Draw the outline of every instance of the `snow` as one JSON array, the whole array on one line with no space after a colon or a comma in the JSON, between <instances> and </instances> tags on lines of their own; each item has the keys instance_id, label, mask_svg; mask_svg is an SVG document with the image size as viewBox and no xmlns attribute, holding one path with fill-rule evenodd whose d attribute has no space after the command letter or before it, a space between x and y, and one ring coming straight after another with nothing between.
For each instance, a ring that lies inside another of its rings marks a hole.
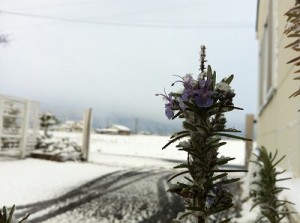
<instances>
[{"instance_id":1,"label":"snow","mask_svg":"<svg viewBox=\"0 0 300 223\"><path fill-rule=\"evenodd\" d=\"M0 161L0 175L2 180L0 194L0 206L6 205L10 206L14 204L23 204L32 203L38 201L50 199L58 195L66 192L75 187L102 175L121 169L120 167L112 166L109 167L101 165L96 165L88 163L81 163L71 162L61 163L49 161L30 158L24 160L4 161Z\"/></svg>"},{"instance_id":2,"label":"snow","mask_svg":"<svg viewBox=\"0 0 300 223\"><path fill-rule=\"evenodd\" d=\"M167 161L180 161L185 160L186 152L178 151L174 144L163 150L161 148L168 142L169 137L165 136L145 135L138 135L124 136L114 135L92 134L91 137L90 148L89 163L70 162L62 163L28 158L24 160L4 161L0 162L0 173L1 177L6 183L1 185L0 196L0 205L23 204L48 199L58 194L62 194L73 187L105 174L111 172L124 168L160 168L171 169L175 164ZM222 147L221 151L222 155L229 156L227 155L238 157L231 163L242 165L244 160L244 143L240 141L228 141L228 144ZM51 132L54 138L63 138L70 137L70 141L76 142L80 145L81 143L82 133ZM18 190L12 190L12 188L18 188Z\"/></svg>"},{"instance_id":3,"label":"snow","mask_svg":"<svg viewBox=\"0 0 300 223\"><path fill-rule=\"evenodd\" d=\"M281 195L282 199L285 199L295 204L290 207L292 208L298 213L300 213L300 195L299 191L300 185L300 179L298 178L294 178L292 173L291 172L287 172L280 175L279 174L279 178L291 178L291 179L283 181L279 181L278 185L282 187L290 188L288 190L284 190ZM281 171L280 168L279 171Z\"/></svg>"},{"instance_id":4,"label":"snow","mask_svg":"<svg viewBox=\"0 0 300 223\"><path fill-rule=\"evenodd\" d=\"M2 181L0 193L0 205L12 206L13 204L22 205L52 199L60 196L71 190L80 186L89 181L110 173L120 170L157 171L171 170L173 166L186 159L186 153L176 149L176 143L163 150L161 149L169 140L169 136L143 135L131 135L127 136L115 135L106 135L93 133L91 136L90 146L89 163L77 162L65 162L65 163L29 158L22 160L14 160L8 159L0 161L0 174ZM227 140L227 144L220 149L220 155L236 157L230 164L243 165L244 161L244 151L245 145L243 141L231 140ZM70 138L70 140L81 145L82 137L82 133L68 132L50 132L54 139Z\"/></svg>"},{"instance_id":5,"label":"snow","mask_svg":"<svg viewBox=\"0 0 300 223\"><path fill-rule=\"evenodd\" d=\"M90 150L91 154L95 154L99 152L106 154L124 155L137 156L168 159L175 160L186 160L186 153L182 151L178 151L176 147L176 143L172 144L163 150L161 148L168 142L170 138L169 136L147 135L131 135L127 136L119 135L91 134ZM228 143L220 148L220 155L234 157L237 158L229 163L235 165L244 165L245 155L245 142L240 140L224 140ZM64 138L68 137L75 142L81 145L82 138L82 134L80 133L53 132L54 137L60 138ZM92 155L91 157L92 161L93 159Z\"/></svg>"}]
</instances>

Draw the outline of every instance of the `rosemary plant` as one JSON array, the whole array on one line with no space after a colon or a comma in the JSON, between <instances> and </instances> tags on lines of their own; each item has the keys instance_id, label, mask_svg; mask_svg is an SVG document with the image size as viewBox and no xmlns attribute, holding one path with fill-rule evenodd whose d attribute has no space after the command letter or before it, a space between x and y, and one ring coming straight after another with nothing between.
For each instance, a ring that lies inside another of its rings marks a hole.
<instances>
[{"instance_id":1,"label":"rosemary plant","mask_svg":"<svg viewBox=\"0 0 300 223\"><path fill-rule=\"evenodd\" d=\"M285 172L285 170L281 171L277 171L276 168L277 164L281 162L286 156L281 157L280 159L276 160L277 154L277 149L275 154L268 153L265 147L261 147L263 148L259 148L259 155L254 155L258 158L256 161L250 161L257 164L259 169L258 173L254 172L254 179L255 179L252 183L253 187L250 191L250 195L254 203L251 209L251 211L254 207L259 206L261 211L262 216L255 222L263 222L278 223L293 212L289 212L286 206L288 203L292 204L291 202L284 200L280 200L277 195L284 190L289 189L287 188L278 186L277 183L280 181L291 179L292 178L284 178L278 179L279 175Z\"/></svg>"},{"instance_id":2,"label":"rosemary plant","mask_svg":"<svg viewBox=\"0 0 300 223\"><path fill-rule=\"evenodd\" d=\"M228 172L243 172L246 170L233 170L220 168L235 158L219 156L218 149L227 142L221 141L221 137L226 137L245 140L245 138L233 135L239 131L233 128L226 128L226 119L224 113L229 112L235 109L242 110L242 109L234 106L233 101L235 94L230 84L233 79L233 75L223 79L218 83L216 83L216 72L211 70L211 66L205 67L206 57L205 46L201 46L200 63L200 74L195 80L191 74L186 75L179 80L172 84L179 83L183 84L183 90L179 92L173 92L169 94L156 94L162 96L165 100L165 114L169 119L182 118L182 122L183 130L172 135L169 142L162 148L164 149L169 145L178 141L177 148L187 153L187 161L173 168L183 168L185 170L171 177L169 181L181 175L186 179L182 182L178 182L170 186L169 191L179 195L184 199L186 211L183 213L179 213L177 218L173 222L179 222L187 216L194 218L199 223L206 223L209 217L215 214L233 207L232 199L232 195L229 190L229 184L236 182L240 179L238 178L227 179ZM230 219L224 219L220 222L229 222Z\"/></svg>"},{"instance_id":3,"label":"rosemary plant","mask_svg":"<svg viewBox=\"0 0 300 223\"><path fill-rule=\"evenodd\" d=\"M28 218L30 214L28 214L23 218L19 221L16 221L14 217L15 205L13 205L13 206L9 212L8 211L6 207L4 206L1 211L1 208L0 211L0 223L25 223Z\"/></svg>"},{"instance_id":4,"label":"rosemary plant","mask_svg":"<svg viewBox=\"0 0 300 223\"><path fill-rule=\"evenodd\" d=\"M287 24L284 31L287 37L292 38L294 38L292 42L286 46L286 48L290 48L294 50L295 52L299 52L300 50L300 0L295 0L295 6L290 9L285 15L287 16ZM295 67L300 67L300 58L299 53L296 57L289 61L287 62L289 63L293 63ZM293 93L290 97L295 97L300 95L300 86L299 89ZM300 80L300 76L298 76L293 79L297 80ZM296 75L296 73L300 73L300 69L294 72Z\"/></svg>"}]
</instances>

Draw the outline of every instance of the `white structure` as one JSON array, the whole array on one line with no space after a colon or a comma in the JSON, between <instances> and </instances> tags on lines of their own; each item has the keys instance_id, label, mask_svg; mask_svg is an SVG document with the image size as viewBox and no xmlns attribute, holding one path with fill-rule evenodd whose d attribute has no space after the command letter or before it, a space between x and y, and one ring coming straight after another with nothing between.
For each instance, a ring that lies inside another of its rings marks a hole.
<instances>
[{"instance_id":1,"label":"white structure","mask_svg":"<svg viewBox=\"0 0 300 223\"><path fill-rule=\"evenodd\" d=\"M39 126L39 103L25 99L8 96L0 94L0 138L1 142L0 153L9 155L18 156L24 158L28 152L34 148L38 134Z\"/></svg>"},{"instance_id":2,"label":"white structure","mask_svg":"<svg viewBox=\"0 0 300 223\"><path fill-rule=\"evenodd\" d=\"M74 121L68 120L70 121L67 121L57 126L53 127L50 128L53 130L58 131L75 132L79 132L83 131L83 127L84 127L83 121Z\"/></svg>"},{"instance_id":3,"label":"white structure","mask_svg":"<svg viewBox=\"0 0 300 223\"><path fill-rule=\"evenodd\" d=\"M108 128L100 129L95 129L96 134L97 133L104 134L114 134L125 135L129 135L131 134L131 130L127 127L126 126L113 124L114 125L109 126Z\"/></svg>"}]
</instances>

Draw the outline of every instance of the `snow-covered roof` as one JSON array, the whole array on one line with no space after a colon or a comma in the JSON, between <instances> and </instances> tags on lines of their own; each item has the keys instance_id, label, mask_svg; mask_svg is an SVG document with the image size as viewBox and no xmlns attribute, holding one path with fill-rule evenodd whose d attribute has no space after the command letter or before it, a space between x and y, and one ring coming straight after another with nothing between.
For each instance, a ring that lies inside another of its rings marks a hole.
<instances>
[{"instance_id":1,"label":"snow-covered roof","mask_svg":"<svg viewBox=\"0 0 300 223\"><path fill-rule=\"evenodd\" d=\"M94 130L98 133L118 133L118 130L116 129L108 128L105 128L101 129L96 129Z\"/></svg>"},{"instance_id":2,"label":"snow-covered roof","mask_svg":"<svg viewBox=\"0 0 300 223\"><path fill-rule=\"evenodd\" d=\"M130 131L130 129L128 127L121 125L114 124L110 126L109 129L115 129L123 131Z\"/></svg>"}]
</instances>

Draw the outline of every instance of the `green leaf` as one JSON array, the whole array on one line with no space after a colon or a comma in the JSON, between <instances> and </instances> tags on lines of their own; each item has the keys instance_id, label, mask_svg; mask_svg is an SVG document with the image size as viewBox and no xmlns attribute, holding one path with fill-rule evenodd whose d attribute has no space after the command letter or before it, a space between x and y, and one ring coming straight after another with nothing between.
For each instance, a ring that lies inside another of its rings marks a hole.
<instances>
[{"instance_id":1,"label":"green leaf","mask_svg":"<svg viewBox=\"0 0 300 223\"><path fill-rule=\"evenodd\" d=\"M300 37L300 34L294 33L293 34L289 34L288 37Z\"/></svg>"},{"instance_id":2,"label":"green leaf","mask_svg":"<svg viewBox=\"0 0 300 223\"><path fill-rule=\"evenodd\" d=\"M217 175L209 179L210 182L212 182L216 180L227 176L229 174L227 173L223 173L218 175Z\"/></svg>"},{"instance_id":3,"label":"green leaf","mask_svg":"<svg viewBox=\"0 0 300 223\"><path fill-rule=\"evenodd\" d=\"M287 177L287 178L276 179L276 182L281 181L292 179L291 177Z\"/></svg>"},{"instance_id":4,"label":"green leaf","mask_svg":"<svg viewBox=\"0 0 300 223\"><path fill-rule=\"evenodd\" d=\"M212 86L215 87L216 83L216 73L214 70L212 77ZM211 89L214 90L216 89Z\"/></svg>"},{"instance_id":5,"label":"green leaf","mask_svg":"<svg viewBox=\"0 0 300 223\"><path fill-rule=\"evenodd\" d=\"M239 133L242 131L230 128L228 129L218 130L214 130L214 132L218 132L222 133L223 132L228 132Z\"/></svg>"},{"instance_id":6,"label":"green leaf","mask_svg":"<svg viewBox=\"0 0 300 223\"><path fill-rule=\"evenodd\" d=\"M300 56L298 57L297 57L287 62L288 64L291 63L295 62L299 60L300 60Z\"/></svg>"},{"instance_id":7,"label":"green leaf","mask_svg":"<svg viewBox=\"0 0 300 223\"><path fill-rule=\"evenodd\" d=\"M183 122L183 127L186 129L193 131L196 131L197 129L194 125L186 121Z\"/></svg>"},{"instance_id":8,"label":"green leaf","mask_svg":"<svg viewBox=\"0 0 300 223\"><path fill-rule=\"evenodd\" d=\"M231 75L225 80L223 81L229 85L232 81L234 77L233 73L232 75Z\"/></svg>"},{"instance_id":9,"label":"green leaf","mask_svg":"<svg viewBox=\"0 0 300 223\"><path fill-rule=\"evenodd\" d=\"M183 168L188 168L188 164L185 162L183 163L182 163L173 167L174 169Z\"/></svg>"},{"instance_id":10,"label":"green leaf","mask_svg":"<svg viewBox=\"0 0 300 223\"><path fill-rule=\"evenodd\" d=\"M209 171L212 172L216 172L214 173L219 172L229 172L227 173L232 172L248 172L248 170L244 169L237 169L239 170L231 169L219 169L213 170L215 169Z\"/></svg>"},{"instance_id":11,"label":"green leaf","mask_svg":"<svg viewBox=\"0 0 300 223\"><path fill-rule=\"evenodd\" d=\"M222 181L224 184L228 184L236 182L240 180L240 178L234 178L230 179L224 180Z\"/></svg>"},{"instance_id":12,"label":"green leaf","mask_svg":"<svg viewBox=\"0 0 300 223\"><path fill-rule=\"evenodd\" d=\"M8 219L8 223L10 223L12 219L15 209L15 205L13 205L10 211Z\"/></svg>"},{"instance_id":13,"label":"green leaf","mask_svg":"<svg viewBox=\"0 0 300 223\"><path fill-rule=\"evenodd\" d=\"M169 178L167 182L169 182L173 179L181 175L189 173L189 171L183 171L179 173L174 175L170 178Z\"/></svg>"},{"instance_id":14,"label":"green leaf","mask_svg":"<svg viewBox=\"0 0 300 223\"><path fill-rule=\"evenodd\" d=\"M192 214L192 212L186 212L178 218L180 219L180 220L186 217L187 217L187 216Z\"/></svg>"},{"instance_id":15,"label":"green leaf","mask_svg":"<svg viewBox=\"0 0 300 223\"><path fill-rule=\"evenodd\" d=\"M172 120L173 120L179 116L179 118L182 113L182 111L178 111L173 117Z\"/></svg>"},{"instance_id":16,"label":"green leaf","mask_svg":"<svg viewBox=\"0 0 300 223\"><path fill-rule=\"evenodd\" d=\"M206 124L200 123L202 124L198 124L195 126L199 129L201 129L206 133L208 133L208 129Z\"/></svg>"},{"instance_id":17,"label":"green leaf","mask_svg":"<svg viewBox=\"0 0 300 223\"><path fill-rule=\"evenodd\" d=\"M236 159L235 158L227 157L223 158L219 158L217 162L216 163L217 165L221 165L220 166L225 164L232 160Z\"/></svg>"},{"instance_id":18,"label":"green leaf","mask_svg":"<svg viewBox=\"0 0 300 223\"><path fill-rule=\"evenodd\" d=\"M221 223L226 223L230 222L231 219L226 219L220 222Z\"/></svg>"},{"instance_id":19,"label":"green leaf","mask_svg":"<svg viewBox=\"0 0 300 223\"><path fill-rule=\"evenodd\" d=\"M185 176L184 178L188 181L192 183L193 184L195 184L195 182L191 179L190 178Z\"/></svg>"},{"instance_id":20,"label":"green leaf","mask_svg":"<svg viewBox=\"0 0 300 223\"><path fill-rule=\"evenodd\" d=\"M230 138L239 139L247 141L252 141L252 139L250 139L234 135L223 133L221 133L217 132L219 133L215 133L215 135L222 136Z\"/></svg>"},{"instance_id":21,"label":"green leaf","mask_svg":"<svg viewBox=\"0 0 300 223\"><path fill-rule=\"evenodd\" d=\"M290 188L284 187L277 187L273 190L290 190Z\"/></svg>"},{"instance_id":22,"label":"green leaf","mask_svg":"<svg viewBox=\"0 0 300 223\"><path fill-rule=\"evenodd\" d=\"M189 131L185 130L183 131L178 132L174 134L169 138L171 139L177 136L185 133L189 133Z\"/></svg>"},{"instance_id":23,"label":"green leaf","mask_svg":"<svg viewBox=\"0 0 300 223\"><path fill-rule=\"evenodd\" d=\"M261 203L264 203L262 202L255 202L250 209L250 212L257 206Z\"/></svg>"},{"instance_id":24,"label":"green leaf","mask_svg":"<svg viewBox=\"0 0 300 223\"><path fill-rule=\"evenodd\" d=\"M234 110L232 109L241 110L245 110L243 108L232 106L223 106L224 108L228 108Z\"/></svg>"},{"instance_id":25,"label":"green leaf","mask_svg":"<svg viewBox=\"0 0 300 223\"><path fill-rule=\"evenodd\" d=\"M5 220L6 221L7 221L7 217L8 219L7 214L7 210L5 206L4 205L2 211L3 209L3 216Z\"/></svg>"},{"instance_id":26,"label":"green leaf","mask_svg":"<svg viewBox=\"0 0 300 223\"><path fill-rule=\"evenodd\" d=\"M214 138L210 141L205 143L203 146L205 148L209 148L207 147L213 146L217 144L218 144L221 139L222 138L216 137Z\"/></svg>"},{"instance_id":27,"label":"green leaf","mask_svg":"<svg viewBox=\"0 0 300 223\"><path fill-rule=\"evenodd\" d=\"M24 218L23 217L19 223L25 223L26 219L27 220L31 213L27 214Z\"/></svg>"},{"instance_id":28,"label":"green leaf","mask_svg":"<svg viewBox=\"0 0 300 223\"><path fill-rule=\"evenodd\" d=\"M273 168L285 158L285 155L282 157L276 162L272 165Z\"/></svg>"},{"instance_id":29,"label":"green leaf","mask_svg":"<svg viewBox=\"0 0 300 223\"><path fill-rule=\"evenodd\" d=\"M291 47L295 45L295 46L299 46L297 45L300 44L300 40L298 38L297 40L293 42L286 46L284 47L287 48Z\"/></svg>"},{"instance_id":30,"label":"green leaf","mask_svg":"<svg viewBox=\"0 0 300 223\"><path fill-rule=\"evenodd\" d=\"M210 65L208 65L207 70L207 78L212 79L212 69Z\"/></svg>"},{"instance_id":31,"label":"green leaf","mask_svg":"<svg viewBox=\"0 0 300 223\"><path fill-rule=\"evenodd\" d=\"M279 175L287 171L285 170L281 170L283 171L277 171L276 170L275 175Z\"/></svg>"},{"instance_id":32,"label":"green leaf","mask_svg":"<svg viewBox=\"0 0 300 223\"><path fill-rule=\"evenodd\" d=\"M203 212L205 211L201 208L196 206L190 206L186 207L187 210L198 211Z\"/></svg>"},{"instance_id":33,"label":"green leaf","mask_svg":"<svg viewBox=\"0 0 300 223\"><path fill-rule=\"evenodd\" d=\"M272 164L277 156L278 152L277 148L273 157L270 162L271 162ZM266 154L267 152L264 146L265 152ZM270 154L271 154L271 153L270 152Z\"/></svg>"},{"instance_id":34,"label":"green leaf","mask_svg":"<svg viewBox=\"0 0 300 223\"><path fill-rule=\"evenodd\" d=\"M228 209L232 207L234 205L232 204L225 204L227 205L223 205L219 207L213 208L210 210L208 215L216 214L217 213Z\"/></svg>"},{"instance_id":35,"label":"green leaf","mask_svg":"<svg viewBox=\"0 0 300 223\"><path fill-rule=\"evenodd\" d=\"M164 146L163 147L162 149L164 149L169 146L169 145L182 138L189 136L191 134L188 132L184 133L183 133L179 135L178 135L172 139Z\"/></svg>"}]
</instances>

